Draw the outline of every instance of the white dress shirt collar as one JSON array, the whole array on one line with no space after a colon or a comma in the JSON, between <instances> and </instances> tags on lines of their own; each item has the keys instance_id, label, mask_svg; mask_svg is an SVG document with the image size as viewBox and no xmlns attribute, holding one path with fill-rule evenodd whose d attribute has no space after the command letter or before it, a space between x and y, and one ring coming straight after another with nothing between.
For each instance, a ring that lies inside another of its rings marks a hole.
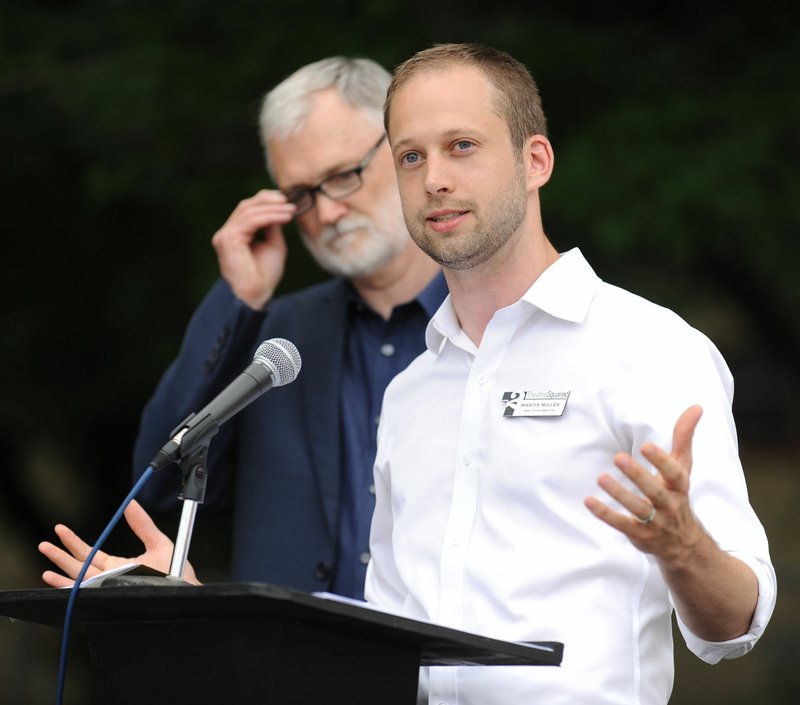
<instances>
[{"instance_id":1,"label":"white dress shirt collar","mask_svg":"<svg viewBox=\"0 0 800 705\"><path fill-rule=\"evenodd\" d=\"M539 276L520 300L554 317L573 322L583 322L601 281L577 247L562 255ZM449 339L463 348L475 352L475 347L463 333L452 303L451 297L449 294L437 312L431 320L426 331L426 344L429 350L436 355L440 353L446 340Z\"/></svg>"}]
</instances>

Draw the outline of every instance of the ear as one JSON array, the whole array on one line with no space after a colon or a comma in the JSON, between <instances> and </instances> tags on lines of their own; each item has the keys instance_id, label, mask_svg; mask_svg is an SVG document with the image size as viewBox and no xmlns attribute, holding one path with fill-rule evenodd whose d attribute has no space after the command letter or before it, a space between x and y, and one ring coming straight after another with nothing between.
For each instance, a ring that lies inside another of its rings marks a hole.
<instances>
[{"instance_id":1,"label":"ear","mask_svg":"<svg viewBox=\"0 0 800 705\"><path fill-rule=\"evenodd\" d=\"M552 146L548 139L542 135L537 134L531 136L527 139L523 149L523 157L525 161L527 181L529 188L533 190L541 188L549 181L554 165L554 156Z\"/></svg>"}]
</instances>

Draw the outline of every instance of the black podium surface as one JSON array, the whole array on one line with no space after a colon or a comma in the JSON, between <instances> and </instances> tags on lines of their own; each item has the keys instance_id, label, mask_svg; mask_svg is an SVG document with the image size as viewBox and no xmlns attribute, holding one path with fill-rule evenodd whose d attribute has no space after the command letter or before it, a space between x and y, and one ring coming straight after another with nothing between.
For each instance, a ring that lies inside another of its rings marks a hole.
<instances>
[{"instance_id":1,"label":"black podium surface","mask_svg":"<svg viewBox=\"0 0 800 705\"><path fill-rule=\"evenodd\" d=\"M559 665L563 646L555 642L518 643L492 639L382 612L358 605L264 584L211 584L198 587L164 585L152 586L83 588L76 600L72 630L86 638L98 703L285 703L414 704L419 666ZM39 589L0 592L0 613L6 617L62 628L69 590Z\"/></svg>"}]
</instances>

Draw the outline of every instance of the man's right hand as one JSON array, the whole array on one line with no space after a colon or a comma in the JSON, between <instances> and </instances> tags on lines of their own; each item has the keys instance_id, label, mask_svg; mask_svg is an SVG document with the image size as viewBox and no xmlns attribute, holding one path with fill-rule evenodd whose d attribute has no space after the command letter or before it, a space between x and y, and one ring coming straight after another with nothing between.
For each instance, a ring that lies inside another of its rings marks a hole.
<instances>
[{"instance_id":1,"label":"man's right hand","mask_svg":"<svg viewBox=\"0 0 800 705\"><path fill-rule=\"evenodd\" d=\"M226 280L236 297L255 310L261 310L271 298L283 275L287 253L287 248L281 227L290 222L297 207L289 203L281 192L273 190L261 190L252 197L241 201L223 226L213 236L212 243L218 258L221 276Z\"/></svg>"}]
</instances>

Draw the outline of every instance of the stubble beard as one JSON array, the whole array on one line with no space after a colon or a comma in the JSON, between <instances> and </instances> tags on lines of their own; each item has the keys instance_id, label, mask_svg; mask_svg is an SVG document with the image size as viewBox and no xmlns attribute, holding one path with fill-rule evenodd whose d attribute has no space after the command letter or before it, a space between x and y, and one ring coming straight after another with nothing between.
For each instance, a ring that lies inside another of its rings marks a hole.
<instances>
[{"instance_id":1,"label":"stubble beard","mask_svg":"<svg viewBox=\"0 0 800 705\"><path fill-rule=\"evenodd\" d=\"M481 265L492 257L514 234L525 219L527 211L527 190L521 169L516 172L509 189L504 191L489 205L486 218L481 218L476 201L432 200L412 218L406 218L409 233L418 246L430 257L443 267L455 270L465 270ZM429 230L426 214L439 209L467 211L477 221L471 232L451 232L439 234Z\"/></svg>"}]
</instances>

